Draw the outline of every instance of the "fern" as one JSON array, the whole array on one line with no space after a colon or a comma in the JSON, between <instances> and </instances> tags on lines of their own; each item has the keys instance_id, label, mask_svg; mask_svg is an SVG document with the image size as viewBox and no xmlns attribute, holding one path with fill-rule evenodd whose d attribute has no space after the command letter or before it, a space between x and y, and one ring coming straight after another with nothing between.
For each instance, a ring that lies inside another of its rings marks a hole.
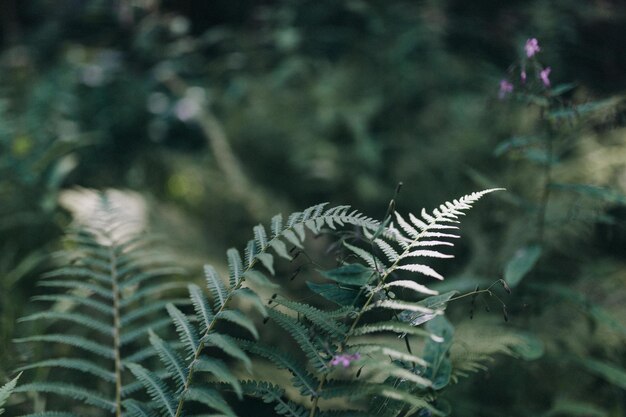
<instances>
[{"instance_id":1,"label":"fern","mask_svg":"<svg viewBox=\"0 0 626 417\"><path fill-rule=\"evenodd\" d=\"M125 362L143 350L148 338L148 329L159 330L170 322L162 312L165 303L179 303L180 299L164 296L181 285L169 280L172 274L181 272L180 268L169 264L167 259L150 250L141 237L122 233L124 222L110 206L107 196L102 194L98 210L102 221L95 225L84 225L71 229L66 236L66 249L55 254L54 258L67 264L44 275L41 284L49 289L61 289L66 291L34 297L40 301L51 302L50 309L24 317L19 321L38 323L45 329L45 333L16 339L17 343L34 343L57 344L74 348L64 357L50 357L19 367L23 372L47 367L67 380L73 372L78 380L89 382L80 386L54 379L46 382L34 382L18 387L18 392L34 392L73 399L113 415L121 416L124 400L134 379L127 369ZM74 408L57 400L50 404L64 404L67 412ZM166 350L157 350L160 356L165 356Z\"/></svg>"},{"instance_id":2,"label":"fern","mask_svg":"<svg viewBox=\"0 0 626 417\"><path fill-rule=\"evenodd\" d=\"M323 203L285 217L273 216L269 231L262 225L253 227L253 237L242 252L233 248L226 251L227 276L211 265L204 266L204 287L186 283L189 299L160 297L182 285L162 278L178 270L147 254L143 240L133 237L101 243L106 232L76 232L73 244L81 251L77 261L44 277L51 286L69 289L68 293L40 296L41 300L72 304L69 310L33 314L22 321L56 320L78 327L82 331L25 337L20 342L50 341L71 345L90 352L93 359L55 358L22 367L23 371L44 367L59 367L84 372L111 389L100 394L84 388L56 382L26 384L20 391L33 390L71 397L118 416L189 417L211 415L236 416L228 395L251 396L274 405L276 414L295 417L334 416L387 416L410 415L423 409L436 414L431 404L433 391L446 385L452 376L449 352L452 334L440 331L446 305L456 292L441 294L429 287L429 281L444 277L427 263L428 259L452 257L438 248L452 247L459 217L491 189L445 203L431 212L422 211L419 217L409 213L408 220L395 212L381 223L345 206L328 208ZM293 260L293 247L302 250L308 234L338 234L346 251L359 262L343 263L331 271L320 271L326 282L308 284L310 290L340 306L330 310L282 295L261 295L281 288L273 279L279 259ZM288 352L269 346L254 317L257 312L271 322L272 329L295 346ZM260 357L291 375L289 381L249 380ZM426 348L422 355L413 352L409 343L412 337L424 338ZM246 314L237 305L243 299L257 308ZM170 340L166 325L178 335L178 340ZM337 398L345 409L330 410ZM152 358L157 357L162 365L156 366ZM169 317L157 314L165 308ZM398 337L406 346L397 346Z\"/></svg>"}]
</instances>

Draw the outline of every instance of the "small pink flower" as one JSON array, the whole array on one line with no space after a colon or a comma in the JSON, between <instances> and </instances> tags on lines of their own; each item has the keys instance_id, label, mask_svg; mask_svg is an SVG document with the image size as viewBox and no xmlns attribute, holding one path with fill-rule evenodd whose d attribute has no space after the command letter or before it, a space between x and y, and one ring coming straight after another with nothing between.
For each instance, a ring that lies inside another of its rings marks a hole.
<instances>
[{"instance_id":1,"label":"small pink flower","mask_svg":"<svg viewBox=\"0 0 626 417\"><path fill-rule=\"evenodd\" d=\"M504 79L500 81L500 87L498 97L501 99L505 98L506 95L512 93L514 86L508 81Z\"/></svg>"},{"instance_id":2,"label":"small pink flower","mask_svg":"<svg viewBox=\"0 0 626 417\"><path fill-rule=\"evenodd\" d=\"M352 361L360 360L361 356L358 352L354 354L341 354L333 356L332 360L330 361L330 365L332 366L336 366L341 365L345 368L349 367Z\"/></svg>"},{"instance_id":3,"label":"small pink flower","mask_svg":"<svg viewBox=\"0 0 626 417\"><path fill-rule=\"evenodd\" d=\"M535 38L530 38L532 39L527 39L527 40L524 47L527 57L529 58L533 57L536 53L541 51L541 50L538 44L538 40Z\"/></svg>"},{"instance_id":4,"label":"small pink flower","mask_svg":"<svg viewBox=\"0 0 626 417\"><path fill-rule=\"evenodd\" d=\"M526 83L527 75L527 74L525 70L526 69L522 69L521 73L520 74L521 83L524 84Z\"/></svg>"},{"instance_id":5,"label":"small pink flower","mask_svg":"<svg viewBox=\"0 0 626 417\"><path fill-rule=\"evenodd\" d=\"M540 78L543 83L545 87L550 87L551 82L550 84L549 76L551 71L551 67L546 67L546 68L540 71Z\"/></svg>"}]
</instances>

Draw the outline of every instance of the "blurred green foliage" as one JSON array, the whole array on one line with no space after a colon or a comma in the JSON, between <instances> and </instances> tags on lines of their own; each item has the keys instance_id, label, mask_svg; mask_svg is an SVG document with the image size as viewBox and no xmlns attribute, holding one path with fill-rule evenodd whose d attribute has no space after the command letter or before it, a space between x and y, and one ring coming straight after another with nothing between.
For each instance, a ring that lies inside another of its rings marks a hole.
<instances>
[{"instance_id":1,"label":"blurred green foliage","mask_svg":"<svg viewBox=\"0 0 626 417\"><path fill-rule=\"evenodd\" d=\"M19 357L10 341L18 334L13 321L28 311L28 300L45 255L72 217L59 206L59 193L74 186L131 189L144 195L165 234L195 264L247 239L250 226L277 212L305 207L323 200L351 204L374 217L382 217L396 183L404 182L397 205L410 210L427 207L481 186L504 186L510 191L467 224L454 269L447 269L446 289L471 290L507 275L516 278L514 293L507 298L511 326L539 336L546 348L542 360L499 363L445 392L457 416L539 415L626 415L623 375L626 368L626 268L624 255L626 246L626 53L626 6L620 1L373 1L275 1L41 0L5 0L1 10L0 90L0 378L3 383ZM521 56L523 42L531 36L541 40L541 61L552 68L553 91L498 100L498 82L509 75L507 66ZM452 323L462 323L468 347L497 313L481 313L468 323L468 305L461 302L450 307ZM557 145L547 154L546 139Z\"/></svg>"}]
</instances>

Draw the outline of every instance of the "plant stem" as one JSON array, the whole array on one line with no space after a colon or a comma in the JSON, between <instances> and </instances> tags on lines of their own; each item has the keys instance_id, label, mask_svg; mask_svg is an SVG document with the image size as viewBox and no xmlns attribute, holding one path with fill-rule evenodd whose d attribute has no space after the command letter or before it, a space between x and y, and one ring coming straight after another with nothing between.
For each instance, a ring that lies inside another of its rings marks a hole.
<instances>
[{"instance_id":1,"label":"plant stem","mask_svg":"<svg viewBox=\"0 0 626 417\"><path fill-rule=\"evenodd\" d=\"M120 349L121 349L121 343L120 330L121 326L120 321L120 297L117 268L117 257L112 244L109 249L109 254L111 271L113 300L113 343L115 367L115 395L116 417L121 417L122 415L121 397L122 387L122 365Z\"/></svg>"}]
</instances>

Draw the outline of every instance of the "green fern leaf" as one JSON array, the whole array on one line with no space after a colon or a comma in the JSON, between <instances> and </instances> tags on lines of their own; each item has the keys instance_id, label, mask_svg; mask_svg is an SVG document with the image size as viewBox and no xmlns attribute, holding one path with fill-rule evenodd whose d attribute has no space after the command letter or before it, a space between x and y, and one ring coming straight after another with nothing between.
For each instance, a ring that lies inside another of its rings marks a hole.
<instances>
[{"instance_id":1,"label":"green fern leaf","mask_svg":"<svg viewBox=\"0 0 626 417\"><path fill-rule=\"evenodd\" d=\"M152 410L147 407L143 404L137 401L133 400L125 400L123 403L125 410L128 414L129 417L158 417L158 415Z\"/></svg>"},{"instance_id":2,"label":"green fern leaf","mask_svg":"<svg viewBox=\"0 0 626 417\"><path fill-rule=\"evenodd\" d=\"M273 309L268 311L268 316L289 333L290 333L295 340L316 369L327 369L326 361L320 356L318 349L311 340L307 330L303 325L295 320L295 319Z\"/></svg>"},{"instance_id":3,"label":"green fern leaf","mask_svg":"<svg viewBox=\"0 0 626 417\"><path fill-rule=\"evenodd\" d=\"M417 272L426 276L429 276L441 280L445 278L438 273L432 268L426 265L416 264L409 264L407 265L400 265L396 266L393 270L404 270L412 272Z\"/></svg>"},{"instance_id":4,"label":"green fern leaf","mask_svg":"<svg viewBox=\"0 0 626 417\"><path fill-rule=\"evenodd\" d=\"M344 318L351 310L341 309L343 313L336 316L306 304L291 301L279 296L273 300L278 304L282 305L298 313L308 319L315 325L330 335L336 337L341 337L345 335L347 328L344 324L337 321L337 318Z\"/></svg>"},{"instance_id":5,"label":"green fern leaf","mask_svg":"<svg viewBox=\"0 0 626 417\"><path fill-rule=\"evenodd\" d=\"M386 284L382 286L382 290L394 287L398 287L424 294L433 295L438 295L438 291L432 290L425 286L410 280L396 280L398 281L393 281Z\"/></svg>"},{"instance_id":6,"label":"green fern leaf","mask_svg":"<svg viewBox=\"0 0 626 417\"><path fill-rule=\"evenodd\" d=\"M113 413L115 409L115 403L103 397L99 393L69 384L54 382L56 383L34 383L17 386L14 392L40 392L53 393L62 396L82 401L86 403Z\"/></svg>"},{"instance_id":7,"label":"green fern leaf","mask_svg":"<svg viewBox=\"0 0 626 417\"><path fill-rule=\"evenodd\" d=\"M270 273L271 275L275 275L275 271L273 266L274 260L273 256L266 252L265 253L261 253L256 255L256 259L258 259L262 264Z\"/></svg>"},{"instance_id":8,"label":"green fern leaf","mask_svg":"<svg viewBox=\"0 0 626 417\"><path fill-rule=\"evenodd\" d=\"M279 256L285 259L290 261L293 259L291 255L289 255L286 245L282 240L277 239L273 239L270 241L270 245Z\"/></svg>"},{"instance_id":9,"label":"green fern leaf","mask_svg":"<svg viewBox=\"0 0 626 417\"><path fill-rule=\"evenodd\" d=\"M170 417L175 417L175 401L173 395L161 378L137 364L127 364L128 367L138 380L142 382L146 390L157 406L160 409Z\"/></svg>"},{"instance_id":10,"label":"green fern leaf","mask_svg":"<svg viewBox=\"0 0 626 417\"><path fill-rule=\"evenodd\" d=\"M43 412L33 413L31 414L19 416L22 417L80 417L77 415L72 413L64 412L50 411L47 411Z\"/></svg>"},{"instance_id":11,"label":"green fern leaf","mask_svg":"<svg viewBox=\"0 0 626 417\"><path fill-rule=\"evenodd\" d=\"M242 361L249 372L252 372L252 364L249 357L245 353L237 344L235 340L229 336L214 332L211 332L202 339L207 345L211 345L221 349L224 353Z\"/></svg>"},{"instance_id":12,"label":"green fern leaf","mask_svg":"<svg viewBox=\"0 0 626 417\"><path fill-rule=\"evenodd\" d=\"M222 380L231 385L231 386L237 395L239 399L242 399L243 391L239 381L236 376L231 373L227 365L222 361L218 359L205 357L201 357L192 365L195 372L206 372L214 375L217 379Z\"/></svg>"},{"instance_id":13,"label":"green fern leaf","mask_svg":"<svg viewBox=\"0 0 626 417\"><path fill-rule=\"evenodd\" d=\"M200 326L200 331L204 334L211 325L214 318L213 312L211 310L210 304L208 300L202 291L198 286L194 284L190 284L188 287L190 296L197 316L199 320Z\"/></svg>"},{"instance_id":14,"label":"green fern leaf","mask_svg":"<svg viewBox=\"0 0 626 417\"><path fill-rule=\"evenodd\" d=\"M38 369L48 367L57 367L74 369L84 373L87 373L100 378L111 383L115 382L115 377L114 373L90 361L82 359L64 358L59 358L57 359L50 359L37 362L18 368L17 371L22 371L32 369Z\"/></svg>"},{"instance_id":15,"label":"green fern leaf","mask_svg":"<svg viewBox=\"0 0 626 417\"><path fill-rule=\"evenodd\" d=\"M389 362L384 359L391 359L403 361L419 365L425 367L429 364L421 357L405 352L381 345L371 344L349 344L350 351L357 352L362 355L367 355L378 354L383 356L383 360L379 357L374 364L381 364L381 366L387 366ZM359 362L359 366L371 364L373 360ZM430 386L430 381L426 383Z\"/></svg>"},{"instance_id":16,"label":"green fern leaf","mask_svg":"<svg viewBox=\"0 0 626 417\"><path fill-rule=\"evenodd\" d=\"M176 329L183 344L188 353L193 356L197 349L199 344L197 331L190 323L187 317L172 304L168 304L166 308L175 325Z\"/></svg>"},{"instance_id":17,"label":"green fern leaf","mask_svg":"<svg viewBox=\"0 0 626 417\"><path fill-rule=\"evenodd\" d=\"M113 308L105 303L88 298L70 294L53 294L49 295L43 295L32 297L32 300L37 301L49 301L54 302L69 303L79 305L83 305L91 308L99 312L112 317L113 315Z\"/></svg>"},{"instance_id":18,"label":"green fern leaf","mask_svg":"<svg viewBox=\"0 0 626 417\"><path fill-rule=\"evenodd\" d=\"M267 317L267 309L263 301L255 292L248 288L239 288L232 293L233 297L240 297L250 302L260 312L263 317Z\"/></svg>"},{"instance_id":19,"label":"green fern leaf","mask_svg":"<svg viewBox=\"0 0 626 417\"><path fill-rule=\"evenodd\" d=\"M107 285L111 285L112 279L110 275L105 273L94 271L91 269L83 267L70 266L68 267L63 267L49 272L42 275L42 278L45 279L56 277L69 277L67 276L91 279ZM104 262L103 263L108 266L108 263Z\"/></svg>"},{"instance_id":20,"label":"green fern leaf","mask_svg":"<svg viewBox=\"0 0 626 417\"><path fill-rule=\"evenodd\" d=\"M382 332L392 332L397 333L403 336L407 334L425 337L431 337L430 333L415 326L397 321L390 321L386 322L380 322L363 325L355 327L350 335L357 336Z\"/></svg>"},{"instance_id":21,"label":"green fern leaf","mask_svg":"<svg viewBox=\"0 0 626 417\"><path fill-rule=\"evenodd\" d=\"M187 390L185 398L186 400L199 402L220 412L229 417L237 417L231 407L226 403L221 395L215 390L207 388L198 388L192 387Z\"/></svg>"},{"instance_id":22,"label":"green fern leaf","mask_svg":"<svg viewBox=\"0 0 626 417\"><path fill-rule=\"evenodd\" d=\"M47 320L59 320L72 322L94 330L104 335L109 336L113 333L113 327L109 324L85 315L72 312L65 312L47 311L45 312L37 313L18 319L18 322L34 321L46 319Z\"/></svg>"},{"instance_id":23,"label":"green fern leaf","mask_svg":"<svg viewBox=\"0 0 626 417\"><path fill-rule=\"evenodd\" d=\"M122 327L124 328L137 321L143 320L148 316L156 312L164 310L167 304L182 305L188 304L190 300L186 298L184 299L169 299L153 301L145 305L135 307L121 315L120 322Z\"/></svg>"},{"instance_id":24,"label":"green fern leaf","mask_svg":"<svg viewBox=\"0 0 626 417\"><path fill-rule=\"evenodd\" d=\"M76 347L91 352L108 359L113 359L114 357L113 349L110 347L90 340L80 336L76 336L59 334L52 334L48 335L39 335L16 339L13 341L17 343L36 342L53 342L60 343Z\"/></svg>"},{"instance_id":25,"label":"green fern leaf","mask_svg":"<svg viewBox=\"0 0 626 417\"><path fill-rule=\"evenodd\" d=\"M205 265L204 268L205 276L208 288L212 295L215 303L214 308L216 310L222 308L225 303L228 296L225 286L219 275L213 266L209 265Z\"/></svg>"},{"instance_id":26,"label":"green fern leaf","mask_svg":"<svg viewBox=\"0 0 626 417\"><path fill-rule=\"evenodd\" d=\"M280 287L279 285L272 282L266 275L259 271L255 270L247 270L244 275L247 280L254 284L271 289L275 289Z\"/></svg>"},{"instance_id":27,"label":"green fern leaf","mask_svg":"<svg viewBox=\"0 0 626 417\"><path fill-rule=\"evenodd\" d=\"M120 346L124 347L140 339L147 335L149 330L157 331L163 328L168 327L171 323L171 319L164 317L150 320L141 326L130 330L124 330L120 338Z\"/></svg>"},{"instance_id":28,"label":"green fern leaf","mask_svg":"<svg viewBox=\"0 0 626 417\"><path fill-rule=\"evenodd\" d=\"M314 397L317 396L316 388L319 383L313 376L300 366L296 360L285 352L281 352L274 348L257 343L243 340L238 340L238 344L243 347L246 351L263 357L269 360L273 363L280 369L288 369L293 376L293 383L295 387L301 389L301 394Z\"/></svg>"},{"instance_id":29,"label":"green fern leaf","mask_svg":"<svg viewBox=\"0 0 626 417\"><path fill-rule=\"evenodd\" d=\"M243 276L244 269L243 267L240 252L233 248L227 249L227 253L229 272L230 286L233 287L237 286Z\"/></svg>"},{"instance_id":30,"label":"green fern leaf","mask_svg":"<svg viewBox=\"0 0 626 417\"><path fill-rule=\"evenodd\" d=\"M282 214L278 214L271 218L271 227L272 237L273 239L279 236L280 234L283 229L283 218Z\"/></svg>"},{"instance_id":31,"label":"green fern leaf","mask_svg":"<svg viewBox=\"0 0 626 417\"><path fill-rule=\"evenodd\" d=\"M259 252L265 250L268 244L267 235L264 227L261 223L253 228L254 238Z\"/></svg>"},{"instance_id":32,"label":"green fern leaf","mask_svg":"<svg viewBox=\"0 0 626 417\"><path fill-rule=\"evenodd\" d=\"M15 388L20 377L21 373L13 379L1 387L0 388L0 415L4 413L4 408L2 408L6 403L9 397L12 393Z\"/></svg>"},{"instance_id":33,"label":"green fern leaf","mask_svg":"<svg viewBox=\"0 0 626 417\"><path fill-rule=\"evenodd\" d=\"M246 329L253 335L255 339L259 338L258 332L253 322L241 312L236 310L223 310L216 315L216 319L224 320L229 321L238 325Z\"/></svg>"},{"instance_id":34,"label":"green fern leaf","mask_svg":"<svg viewBox=\"0 0 626 417\"><path fill-rule=\"evenodd\" d=\"M94 293L107 299L112 300L113 298L113 294L111 290L100 286L96 284L81 281L73 280L52 280L50 281L39 282L38 285L39 286L54 288L64 288L72 290L78 289L82 289Z\"/></svg>"},{"instance_id":35,"label":"green fern leaf","mask_svg":"<svg viewBox=\"0 0 626 417\"><path fill-rule=\"evenodd\" d=\"M182 390L187 377L187 368L182 359L174 349L173 349L152 331L149 332L150 342L157 352L160 358L162 363L164 363L168 371L174 376L174 380L178 389Z\"/></svg>"}]
</instances>

